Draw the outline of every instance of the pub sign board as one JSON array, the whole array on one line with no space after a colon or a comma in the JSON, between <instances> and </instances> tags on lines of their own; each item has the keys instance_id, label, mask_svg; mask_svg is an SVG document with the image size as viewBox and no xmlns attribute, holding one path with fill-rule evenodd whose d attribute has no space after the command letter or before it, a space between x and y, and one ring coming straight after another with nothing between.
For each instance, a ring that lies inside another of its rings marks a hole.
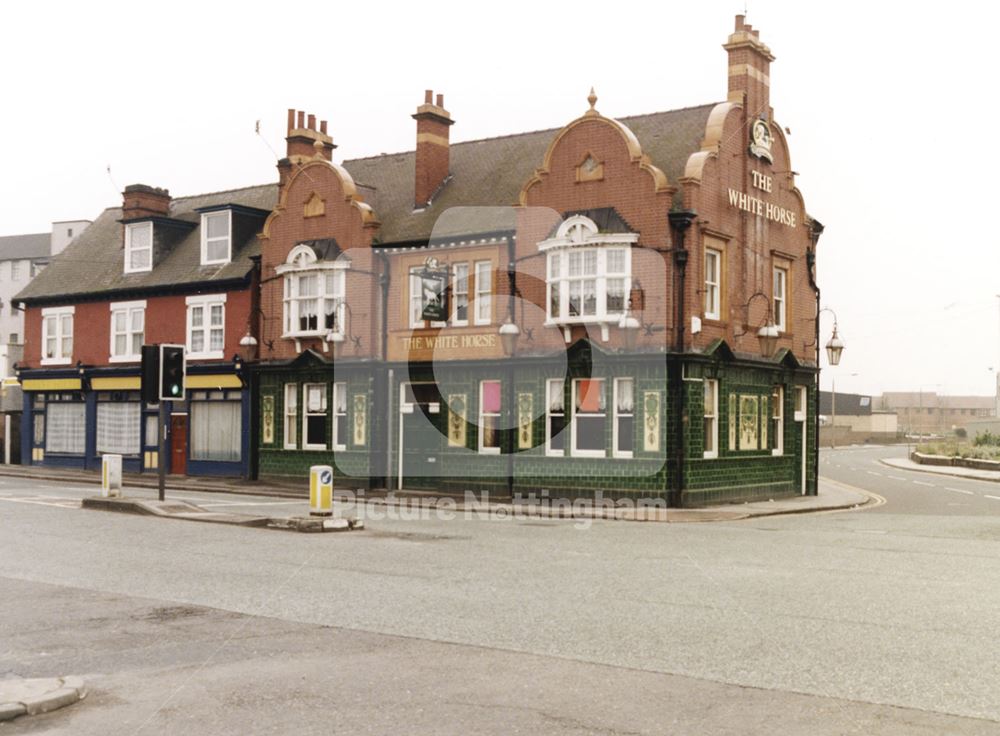
<instances>
[{"instance_id":1,"label":"pub sign board","mask_svg":"<svg viewBox=\"0 0 1000 736\"><path fill-rule=\"evenodd\" d=\"M448 267L439 267L435 258L427 261L423 270L418 273L421 283L421 302L422 306L421 315L422 319L437 322L448 321Z\"/></svg>"}]
</instances>

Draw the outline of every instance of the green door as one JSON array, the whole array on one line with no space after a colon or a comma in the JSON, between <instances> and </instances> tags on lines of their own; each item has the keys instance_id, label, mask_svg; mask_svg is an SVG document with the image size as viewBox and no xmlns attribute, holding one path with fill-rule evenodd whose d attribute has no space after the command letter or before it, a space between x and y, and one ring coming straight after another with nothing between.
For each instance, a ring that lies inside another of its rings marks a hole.
<instances>
[{"instance_id":1,"label":"green door","mask_svg":"<svg viewBox=\"0 0 1000 736\"><path fill-rule=\"evenodd\" d=\"M443 432L445 411L436 383L414 383L402 385L401 418L401 455L399 489L433 487L439 474L438 465L442 461L441 453L445 440Z\"/></svg>"}]
</instances>

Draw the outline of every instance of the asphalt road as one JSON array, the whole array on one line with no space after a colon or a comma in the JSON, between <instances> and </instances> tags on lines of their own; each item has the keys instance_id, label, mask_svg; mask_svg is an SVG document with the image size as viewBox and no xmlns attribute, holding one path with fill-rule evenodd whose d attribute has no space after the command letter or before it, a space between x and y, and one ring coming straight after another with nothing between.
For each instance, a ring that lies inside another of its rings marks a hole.
<instances>
[{"instance_id":1,"label":"asphalt road","mask_svg":"<svg viewBox=\"0 0 1000 736\"><path fill-rule=\"evenodd\" d=\"M0 487L0 630L0 675L84 674L96 688L90 701L46 717L44 732L24 721L3 727L10 733L411 733L1000 734L1000 666L995 655L1000 591L1000 517L947 506L964 495L912 484L897 488L868 473L875 450L840 450L823 455L822 473L883 495L889 503L871 510L704 524L595 522L585 529L569 520L381 519L359 534L307 535L120 515L77 508L84 488L4 479ZM212 502L250 504L254 513L279 500L206 497Z\"/></svg>"},{"instance_id":2,"label":"asphalt road","mask_svg":"<svg viewBox=\"0 0 1000 736\"><path fill-rule=\"evenodd\" d=\"M887 499L887 504L871 511L873 513L896 515L956 516L1000 516L1000 482L967 479L953 476L906 470L888 466L881 461L885 458L907 458L910 447L905 446L850 447L822 451L820 462L821 475L847 484L871 490Z\"/></svg>"}]
</instances>

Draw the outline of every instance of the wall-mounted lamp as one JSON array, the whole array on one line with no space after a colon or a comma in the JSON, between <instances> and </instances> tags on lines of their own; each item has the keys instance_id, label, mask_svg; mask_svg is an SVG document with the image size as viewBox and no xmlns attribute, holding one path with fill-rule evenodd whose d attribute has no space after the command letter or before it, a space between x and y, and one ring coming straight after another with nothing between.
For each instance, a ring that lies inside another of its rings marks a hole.
<instances>
[{"instance_id":1,"label":"wall-mounted lamp","mask_svg":"<svg viewBox=\"0 0 1000 736\"><path fill-rule=\"evenodd\" d=\"M744 326L744 332L736 337L747 334L750 306L755 298L763 298L767 305L767 310L764 324L756 331L761 357L770 358L775 352L780 332L773 320L771 302L770 298L762 292L758 291L749 298L744 306L747 316Z\"/></svg>"},{"instance_id":2,"label":"wall-mounted lamp","mask_svg":"<svg viewBox=\"0 0 1000 736\"><path fill-rule=\"evenodd\" d=\"M505 355L510 356L514 353L520 333L518 326L508 316L508 320L501 325L499 329L499 333L501 342Z\"/></svg>"}]
</instances>

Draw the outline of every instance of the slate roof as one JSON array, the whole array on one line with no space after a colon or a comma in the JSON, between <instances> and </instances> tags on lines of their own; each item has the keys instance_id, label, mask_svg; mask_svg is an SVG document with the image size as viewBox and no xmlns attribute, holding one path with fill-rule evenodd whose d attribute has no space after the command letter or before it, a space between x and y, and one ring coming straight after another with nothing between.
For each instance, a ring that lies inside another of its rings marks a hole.
<instances>
[{"instance_id":1,"label":"slate roof","mask_svg":"<svg viewBox=\"0 0 1000 736\"><path fill-rule=\"evenodd\" d=\"M561 128L450 144L451 178L425 210L414 212L415 151L343 161L343 167L348 170L381 224L377 239L382 244L417 244L438 236L485 233L513 229L512 206L517 205L521 188L542 163L546 150ZM220 266L200 266L200 229L192 228L149 273L124 274L120 207L108 208L14 299L21 301L41 301L110 293L140 292L165 287L245 279L252 267L251 256L259 254L260 244L255 235L243 243L234 243L233 262ZM618 119L635 134L646 156L665 173L670 184L677 186L689 155L699 150L713 104ZM172 199L170 218L195 223L200 222L199 208L232 203L270 211L277 203L277 184Z\"/></svg>"},{"instance_id":2,"label":"slate roof","mask_svg":"<svg viewBox=\"0 0 1000 736\"><path fill-rule=\"evenodd\" d=\"M368 200L381 224L378 239L385 244L418 241L454 228L445 223L436 223L440 214L450 207L477 206L509 206L517 204L521 188L542 163L547 148L560 129L550 129L514 135L450 144L450 169L453 177L440 191L430 207L421 212L413 212L415 169L415 151L343 161L343 165L359 185L375 189L375 195ZM671 185L677 186L689 156L700 149L709 115L716 103L677 110L619 118L637 137L644 153L665 173Z\"/></svg>"},{"instance_id":3,"label":"slate roof","mask_svg":"<svg viewBox=\"0 0 1000 736\"><path fill-rule=\"evenodd\" d=\"M120 206L107 209L14 298L20 302L59 297L75 297L111 292L143 291L176 285L233 281L246 278L252 268L251 257L260 253L260 244L255 234L241 242L234 242L231 263L207 266L200 265L201 252L200 231L197 227L189 230L152 271L140 273L124 273L124 255ZM201 216L196 209L215 205L234 204L269 211L277 204L277 183L254 187L172 199L169 216L174 219L198 224ZM234 223L234 233L238 233L238 227Z\"/></svg>"},{"instance_id":4,"label":"slate roof","mask_svg":"<svg viewBox=\"0 0 1000 736\"><path fill-rule=\"evenodd\" d=\"M8 236L0 237L0 261L26 259L39 259L49 257L51 245L51 233L44 233Z\"/></svg>"}]
</instances>

